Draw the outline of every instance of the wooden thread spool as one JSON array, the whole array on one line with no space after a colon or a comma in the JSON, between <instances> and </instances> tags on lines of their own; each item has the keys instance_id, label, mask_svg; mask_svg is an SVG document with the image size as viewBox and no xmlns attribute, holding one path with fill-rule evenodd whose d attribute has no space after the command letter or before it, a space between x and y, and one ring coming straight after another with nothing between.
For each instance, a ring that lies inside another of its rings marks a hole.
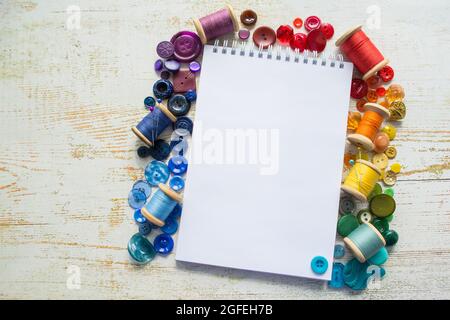
<instances>
[{"instance_id":1,"label":"wooden thread spool","mask_svg":"<svg viewBox=\"0 0 450 320\"><path fill-rule=\"evenodd\" d=\"M363 80L367 80L389 63L389 60L385 58L362 30L362 26L360 25L350 29L341 36L336 42L336 44L347 57L354 63L356 67L363 75Z\"/></svg>"},{"instance_id":2,"label":"wooden thread spool","mask_svg":"<svg viewBox=\"0 0 450 320\"><path fill-rule=\"evenodd\" d=\"M160 227L165 226L165 221L174 208L175 208L176 204L182 201L182 197L165 184L160 183L158 186L158 189L147 204L141 209L141 213L152 223Z\"/></svg>"},{"instance_id":3,"label":"wooden thread spool","mask_svg":"<svg viewBox=\"0 0 450 320\"><path fill-rule=\"evenodd\" d=\"M389 118L390 114L389 110L376 103L366 103L364 107L365 112L361 120L355 133L348 136L347 138L350 142L359 147L362 147L371 152L374 148L374 142L375 137L379 130L384 119Z\"/></svg>"},{"instance_id":4,"label":"wooden thread spool","mask_svg":"<svg viewBox=\"0 0 450 320\"><path fill-rule=\"evenodd\" d=\"M362 223L344 239L344 243L348 246L357 259L362 263L363 263L372 257L381 249L386 245L386 241L382 235L372 224L368 223Z\"/></svg>"},{"instance_id":5,"label":"wooden thread spool","mask_svg":"<svg viewBox=\"0 0 450 320\"><path fill-rule=\"evenodd\" d=\"M342 190L350 194L359 200L363 201L367 201L367 198L372 191L379 179L381 175L380 171L375 165L370 162L360 159L355 162L341 187Z\"/></svg>"}]
</instances>

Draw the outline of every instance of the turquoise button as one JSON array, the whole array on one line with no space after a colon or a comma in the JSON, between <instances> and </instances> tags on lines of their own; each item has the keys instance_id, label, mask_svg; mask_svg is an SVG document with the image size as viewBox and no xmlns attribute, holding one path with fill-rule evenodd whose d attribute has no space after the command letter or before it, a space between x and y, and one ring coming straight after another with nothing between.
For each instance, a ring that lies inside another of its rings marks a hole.
<instances>
[{"instance_id":1,"label":"turquoise button","mask_svg":"<svg viewBox=\"0 0 450 320\"><path fill-rule=\"evenodd\" d=\"M341 263L333 263L332 276L331 281L328 282L328 286L332 288L337 288L335 289L342 288L344 285L344 265Z\"/></svg>"},{"instance_id":2,"label":"turquoise button","mask_svg":"<svg viewBox=\"0 0 450 320\"><path fill-rule=\"evenodd\" d=\"M382 247L377 253L368 260L371 263L379 266L383 264L387 261L389 256L387 251L385 247Z\"/></svg>"},{"instance_id":3,"label":"turquoise button","mask_svg":"<svg viewBox=\"0 0 450 320\"><path fill-rule=\"evenodd\" d=\"M366 289L369 278L372 275L377 271L372 269L372 272L369 272L368 269L370 265L369 262L361 263L356 259L352 259L345 265L344 270L344 281L347 286L353 290L357 290L358 291ZM386 273L384 268L376 266L376 268L379 268L380 278L384 277L385 273Z\"/></svg>"},{"instance_id":4,"label":"turquoise button","mask_svg":"<svg viewBox=\"0 0 450 320\"><path fill-rule=\"evenodd\" d=\"M318 274L322 274L326 272L328 268L328 263L327 259L321 256L316 256L311 262L311 267L314 273Z\"/></svg>"},{"instance_id":5,"label":"turquoise button","mask_svg":"<svg viewBox=\"0 0 450 320\"><path fill-rule=\"evenodd\" d=\"M128 252L133 261L139 264L146 264L150 262L156 256L156 251L153 246L145 237L138 233L136 233L130 238L128 245Z\"/></svg>"},{"instance_id":6,"label":"turquoise button","mask_svg":"<svg viewBox=\"0 0 450 320\"><path fill-rule=\"evenodd\" d=\"M345 255L345 249L343 245L337 244L334 248L334 258L339 259L344 257Z\"/></svg>"}]
</instances>

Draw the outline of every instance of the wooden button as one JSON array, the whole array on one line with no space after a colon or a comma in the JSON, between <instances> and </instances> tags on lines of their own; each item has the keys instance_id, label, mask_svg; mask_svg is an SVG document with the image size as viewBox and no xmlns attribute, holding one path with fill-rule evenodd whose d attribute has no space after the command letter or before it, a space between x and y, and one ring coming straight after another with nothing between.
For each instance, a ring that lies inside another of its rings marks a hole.
<instances>
[{"instance_id":1,"label":"wooden button","mask_svg":"<svg viewBox=\"0 0 450 320\"><path fill-rule=\"evenodd\" d=\"M395 147L394 146L390 146L384 151L386 152L384 152L389 159L392 159L396 157L397 153L397 151Z\"/></svg>"},{"instance_id":2,"label":"wooden button","mask_svg":"<svg viewBox=\"0 0 450 320\"><path fill-rule=\"evenodd\" d=\"M257 23L257 13L252 10L248 9L248 10L243 11L240 17L241 22L245 25L247 26L251 26Z\"/></svg>"}]
</instances>

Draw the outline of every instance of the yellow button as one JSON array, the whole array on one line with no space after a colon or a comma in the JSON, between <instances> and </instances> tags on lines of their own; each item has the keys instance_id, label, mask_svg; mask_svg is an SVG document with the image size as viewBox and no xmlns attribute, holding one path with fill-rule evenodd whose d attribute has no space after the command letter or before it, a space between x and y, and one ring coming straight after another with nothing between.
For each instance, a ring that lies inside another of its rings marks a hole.
<instances>
[{"instance_id":1,"label":"yellow button","mask_svg":"<svg viewBox=\"0 0 450 320\"><path fill-rule=\"evenodd\" d=\"M397 179L397 178L396 174L392 171L387 171L385 175L384 176L383 181L386 185L391 186L392 186L396 183Z\"/></svg>"},{"instance_id":2,"label":"yellow button","mask_svg":"<svg viewBox=\"0 0 450 320\"><path fill-rule=\"evenodd\" d=\"M401 171L401 167L402 167L399 163L396 163L392 164L390 168L391 168L391 171L397 174Z\"/></svg>"},{"instance_id":3,"label":"yellow button","mask_svg":"<svg viewBox=\"0 0 450 320\"><path fill-rule=\"evenodd\" d=\"M388 157L383 153L378 153L380 154L375 154L372 159L372 163L376 166L381 170L387 168L388 164Z\"/></svg>"},{"instance_id":4,"label":"yellow button","mask_svg":"<svg viewBox=\"0 0 450 320\"><path fill-rule=\"evenodd\" d=\"M392 159L396 157L397 153L397 151L395 147L394 146L390 146L385 150L384 154L385 153L389 159Z\"/></svg>"},{"instance_id":5,"label":"yellow button","mask_svg":"<svg viewBox=\"0 0 450 320\"><path fill-rule=\"evenodd\" d=\"M388 135L390 140L392 141L396 136L397 129L392 125L391 124L387 124L384 128L383 126L382 132L384 132Z\"/></svg>"}]
</instances>

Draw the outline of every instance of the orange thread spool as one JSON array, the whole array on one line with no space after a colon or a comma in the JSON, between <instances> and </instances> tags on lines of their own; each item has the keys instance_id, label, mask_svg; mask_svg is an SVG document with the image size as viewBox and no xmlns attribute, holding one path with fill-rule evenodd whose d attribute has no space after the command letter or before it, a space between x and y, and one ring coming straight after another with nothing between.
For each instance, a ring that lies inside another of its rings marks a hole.
<instances>
[{"instance_id":1,"label":"orange thread spool","mask_svg":"<svg viewBox=\"0 0 450 320\"><path fill-rule=\"evenodd\" d=\"M364 75L362 80L366 80L377 73L382 68L389 63L389 60L384 58L382 54L362 30L362 26L358 26L349 30L340 37L336 42L336 46L340 47L341 51L353 62L358 70Z\"/></svg>"}]
</instances>

